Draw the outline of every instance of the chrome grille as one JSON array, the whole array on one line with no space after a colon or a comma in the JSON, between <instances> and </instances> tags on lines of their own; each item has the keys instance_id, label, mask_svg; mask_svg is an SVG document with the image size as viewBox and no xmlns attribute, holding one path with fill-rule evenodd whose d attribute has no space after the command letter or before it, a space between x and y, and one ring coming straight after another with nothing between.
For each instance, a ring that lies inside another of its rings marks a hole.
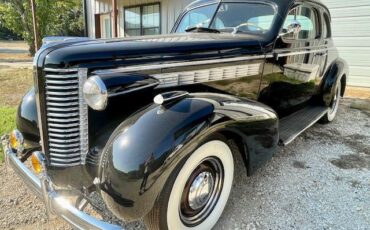
<instances>
[{"instance_id":1,"label":"chrome grille","mask_svg":"<svg viewBox=\"0 0 370 230\"><path fill-rule=\"evenodd\" d=\"M47 69L45 72L45 88L46 118L48 142L48 151L51 166L60 167L66 167L84 164L88 149L87 105L85 103L82 96L82 88L87 76L87 71L79 70L65 70Z\"/></svg>"}]
</instances>

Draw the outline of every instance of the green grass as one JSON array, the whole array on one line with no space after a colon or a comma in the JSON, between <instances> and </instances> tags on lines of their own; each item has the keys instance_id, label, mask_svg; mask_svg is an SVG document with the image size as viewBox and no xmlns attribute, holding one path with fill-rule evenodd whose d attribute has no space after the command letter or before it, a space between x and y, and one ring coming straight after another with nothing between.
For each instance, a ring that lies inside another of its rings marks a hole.
<instances>
[{"instance_id":1,"label":"green grass","mask_svg":"<svg viewBox=\"0 0 370 230\"><path fill-rule=\"evenodd\" d=\"M0 107L0 135L6 134L8 133L15 128L15 122L16 108L12 107ZM0 150L0 163L3 162L3 151L1 147Z\"/></svg>"},{"instance_id":2,"label":"green grass","mask_svg":"<svg viewBox=\"0 0 370 230\"><path fill-rule=\"evenodd\" d=\"M27 69L19 68L0 68L0 83L1 87L0 94L0 136L8 133L15 128L15 121L16 109L23 96L28 90L32 85L32 69L26 68ZM0 165L3 161L3 151L0 145ZM0 41L0 47L2 45Z\"/></svg>"}]
</instances>

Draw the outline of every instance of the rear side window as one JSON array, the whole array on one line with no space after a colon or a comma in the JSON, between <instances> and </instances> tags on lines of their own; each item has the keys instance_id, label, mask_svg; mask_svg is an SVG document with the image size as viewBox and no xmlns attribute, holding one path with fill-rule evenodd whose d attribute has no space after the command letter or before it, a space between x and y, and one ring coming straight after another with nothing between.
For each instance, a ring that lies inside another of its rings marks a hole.
<instances>
[{"instance_id":1,"label":"rear side window","mask_svg":"<svg viewBox=\"0 0 370 230\"><path fill-rule=\"evenodd\" d=\"M330 38L331 36L331 32L330 19L327 13L324 13L323 16L323 38Z\"/></svg>"},{"instance_id":2,"label":"rear side window","mask_svg":"<svg viewBox=\"0 0 370 230\"><path fill-rule=\"evenodd\" d=\"M288 14L283 26L283 32L287 30L289 25L294 21L298 21L301 25L301 31L297 34L286 34L283 39L295 40L314 39L318 37L319 33L319 27L320 29L317 13L316 11L309 7L303 6L299 6L294 8Z\"/></svg>"}]
</instances>

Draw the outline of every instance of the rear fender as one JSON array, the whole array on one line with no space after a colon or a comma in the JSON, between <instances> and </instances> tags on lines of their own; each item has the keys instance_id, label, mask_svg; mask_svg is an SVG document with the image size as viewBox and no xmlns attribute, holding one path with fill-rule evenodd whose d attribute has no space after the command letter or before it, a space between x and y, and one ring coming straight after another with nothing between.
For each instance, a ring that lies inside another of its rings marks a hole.
<instances>
[{"instance_id":1,"label":"rear fender","mask_svg":"<svg viewBox=\"0 0 370 230\"><path fill-rule=\"evenodd\" d=\"M341 94L343 97L345 90L346 84L346 75L347 77L349 72L347 63L343 59L339 58L338 57L331 65L328 69L324 76L324 78L321 85L321 94L323 98L324 104L329 107L331 103L335 93L336 86L341 83L345 85L342 85L342 90ZM345 78L341 78L344 76Z\"/></svg>"},{"instance_id":2,"label":"rear fender","mask_svg":"<svg viewBox=\"0 0 370 230\"><path fill-rule=\"evenodd\" d=\"M192 94L187 97L164 106L153 105L135 114L125 121L115 130L103 151L99 172L100 190L103 198L109 208L117 217L127 220L136 220L146 215L153 207L168 178L179 163L186 158L213 133L231 133L240 136L246 149L244 153L247 160L248 171L252 172L270 158L275 150L278 142L277 123L276 115L272 110L261 104L250 101L243 101L235 97L217 94Z\"/></svg>"}]
</instances>

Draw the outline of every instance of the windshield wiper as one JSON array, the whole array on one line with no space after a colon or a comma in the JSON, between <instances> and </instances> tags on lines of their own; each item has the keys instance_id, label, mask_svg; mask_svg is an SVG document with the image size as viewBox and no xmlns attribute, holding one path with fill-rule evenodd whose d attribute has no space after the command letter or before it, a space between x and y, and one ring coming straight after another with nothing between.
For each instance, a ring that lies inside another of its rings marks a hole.
<instances>
[{"instance_id":1,"label":"windshield wiper","mask_svg":"<svg viewBox=\"0 0 370 230\"><path fill-rule=\"evenodd\" d=\"M184 31L189 32L201 32L216 33L222 33L219 30L205 27L197 26L193 26L188 28Z\"/></svg>"}]
</instances>

